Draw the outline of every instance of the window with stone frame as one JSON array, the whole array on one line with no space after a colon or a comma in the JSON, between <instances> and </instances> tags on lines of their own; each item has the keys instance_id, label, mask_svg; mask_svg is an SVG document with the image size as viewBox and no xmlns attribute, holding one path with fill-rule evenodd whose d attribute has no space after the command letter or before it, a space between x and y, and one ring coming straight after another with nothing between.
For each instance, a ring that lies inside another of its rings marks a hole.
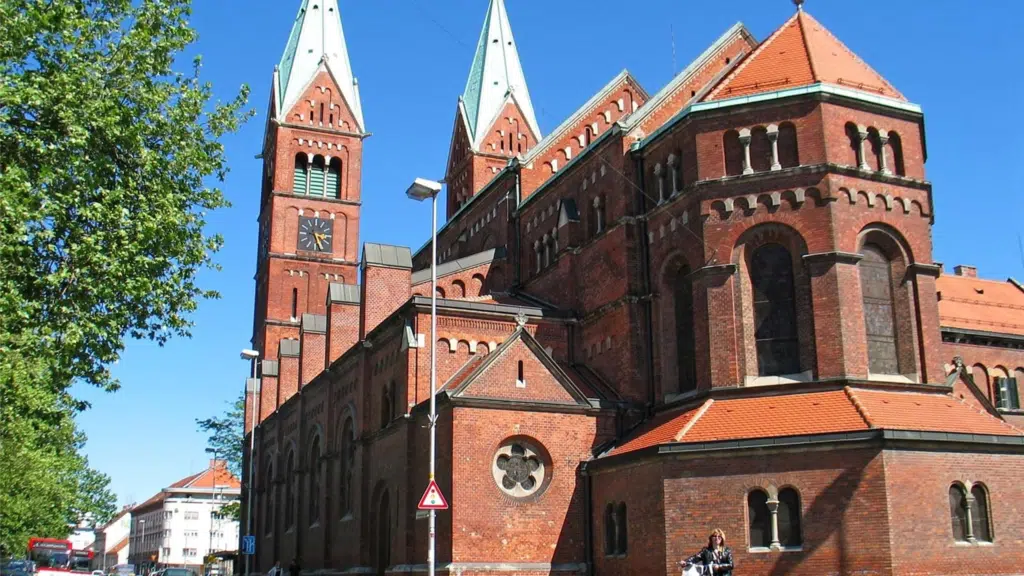
<instances>
[{"instance_id":1,"label":"window with stone frame","mask_svg":"<svg viewBox=\"0 0 1024 576\"><path fill-rule=\"evenodd\" d=\"M690 276L690 267L684 265L677 273L673 287L675 312L676 340L676 358L678 373L678 393L684 393L696 390L697 386L696 375L696 359L692 280Z\"/></svg>"},{"instance_id":2,"label":"window with stone frame","mask_svg":"<svg viewBox=\"0 0 1024 576\"><path fill-rule=\"evenodd\" d=\"M748 493L747 504L749 544L750 548L778 550L798 548L802 546L802 529L800 496L796 489L789 487L777 490L772 486L767 490L755 489Z\"/></svg>"},{"instance_id":3,"label":"window with stone frame","mask_svg":"<svg viewBox=\"0 0 1024 576\"><path fill-rule=\"evenodd\" d=\"M294 450L288 454L287 461L285 483L285 515L286 529L290 529L294 527L296 522L296 508L295 504L296 496L295 484L297 477L295 466Z\"/></svg>"},{"instance_id":4,"label":"window with stone frame","mask_svg":"<svg viewBox=\"0 0 1024 576\"><path fill-rule=\"evenodd\" d=\"M748 495L747 501L748 509L748 522L749 544L750 548L770 548L772 539L771 535L770 516L768 505L768 494L762 490L753 490Z\"/></svg>"},{"instance_id":5,"label":"window with stone frame","mask_svg":"<svg viewBox=\"0 0 1024 576\"><path fill-rule=\"evenodd\" d=\"M800 365L794 276L791 252L779 243L768 243L757 248L750 259L749 272L753 295L754 328L759 376L776 376L800 373Z\"/></svg>"},{"instance_id":6,"label":"window with stone frame","mask_svg":"<svg viewBox=\"0 0 1024 576\"><path fill-rule=\"evenodd\" d=\"M993 387L997 407L1003 409L1008 409L1013 410L1020 409L1020 404L1018 382L1017 378L1001 377L997 377L993 379Z\"/></svg>"},{"instance_id":7,"label":"window with stone frame","mask_svg":"<svg viewBox=\"0 0 1024 576\"><path fill-rule=\"evenodd\" d=\"M354 428L353 419L349 416L342 425L339 451L340 471L339 518L343 518L351 512L351 496L354 470L355 466Z\"/></svg>"},{"instance_id":8,"label":"window with stone frame","mask_svg":"<svg viewBox=\"0 0 1024 576\"><path fill-rule=\"evenodd\" d=\"M310 525L318 523L320 518L320 500L322 488L322 478L321 447L319 434L315 434L312 440L308 458L309 480L309 503L308 518Z\"/></svg>"},{"instance_id":9,"label":"window with stone frame","mask_svg":"<svg viewBox=\"0 0 1024 576\"><path fill-rule=\"evenodd\" d=\"M626 556L628 548L627 513L627 507L625 503L621 502L617 503L613 502L607 505L605 515L605 552L606 556Z\"/></svg>"},{"instance_id":10,"label":"window with stone frame","mask_svg":"<svg viewBox=\"0 0 1024 576\"><path fill-rule=\"evenodd\" d=\"M517 499L525 499L537 496L543 491L549 481L550 467L542 450L537 446L523 439L516 439L504 443L497 451L493 460L492 473L497 486L507 495Z\"/></svg>"},{"instance_id":11,"label":"window with stone frame","mask_svg":"<svg viewBox=\"0 0 1024 576\"><path fill-rule=\"evenodd\" d=\"M872 244L866 244L861 251L863 257L859 264L869 365L869 372L875 374L900 374L893 292L890 260L879 247Z\"/></svg>"},{"instance_id":12,"label":"window with stone frame","mask_svg":"<svg viewBox=\"0 0 1024 576\"><path fill-rule=\"evenodd\" d=\"M971 497L969 501L969 508L971 519L972 537L979 542L992 542L992 537L989 513L989 504L987 491L981 484L975 484L971 489Z\"/></svg>"}]
</instances>

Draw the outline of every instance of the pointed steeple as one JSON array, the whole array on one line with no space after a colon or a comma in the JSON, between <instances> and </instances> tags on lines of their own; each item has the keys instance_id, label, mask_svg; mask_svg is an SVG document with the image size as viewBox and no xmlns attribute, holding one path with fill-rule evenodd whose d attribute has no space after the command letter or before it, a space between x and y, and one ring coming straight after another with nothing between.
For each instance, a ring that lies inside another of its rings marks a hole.
<instances>
[{"instance_id":1,"label":"pointed steeple","mask_svg":"<svg viewBox=\"0 0 1024 576\"><path fill-rule=\"evenodd\" d=\"M279 114L286 112L294 105L322 65L326 66L338 85L361 130L365 130L357 81L353 75L340 15L337 0L303 0L277 71L276 94L277 110Z\"/></svg>"},{"instance_id":2,"label":"pointed steeple","mask_svg":"<svg viewBox=\"0 0 1024 576\"><path fill-rule=\"evenodd\" d=\"M478 149L486 130L495 119L510 98L518 105L536 140L542 137L535 115L508 17L503 0L490 0L489 6L470 72L466 87L461 99L473 148Z\"/></svg>"}]
</instances>

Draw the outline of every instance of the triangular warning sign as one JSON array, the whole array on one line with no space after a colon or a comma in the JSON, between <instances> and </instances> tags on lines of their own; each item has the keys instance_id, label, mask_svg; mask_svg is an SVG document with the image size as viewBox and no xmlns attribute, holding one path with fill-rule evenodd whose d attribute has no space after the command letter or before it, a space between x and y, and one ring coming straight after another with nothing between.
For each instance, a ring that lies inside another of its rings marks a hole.
<instances>
[{"instance_id":1,"label":"triangular warning sign","mask_svg":"<svg viewBox=\"0 0 1024 576\"><path fill-rule=\"evenodd\" d=\"M449 506L436 482L432 478L419 503L418 509L423 510L447 510Z\"/></svg>"}]
</instances>

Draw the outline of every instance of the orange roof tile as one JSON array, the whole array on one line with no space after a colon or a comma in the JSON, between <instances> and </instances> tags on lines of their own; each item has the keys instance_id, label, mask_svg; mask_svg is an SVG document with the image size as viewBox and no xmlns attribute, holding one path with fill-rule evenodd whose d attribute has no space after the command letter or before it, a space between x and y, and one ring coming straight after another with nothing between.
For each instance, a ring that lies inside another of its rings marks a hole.
<instances>
[{"instance_id":1,"label":"orange roof tile","mask_svg":"<svg viewBox=\"0 0 1024 576\"><path fill-rule=\"evenodd\" d=\"M906 99L892 85L858 57L816 20L801 9L764 41L708 94L705 100L717 100L821 83L827 83L860 90L902 100Z\"/></svg>"},{"instance_id":2,"label":"orange roof tile","mask_svg":"<svg viewBox=\"0 0 1024 576\"><path fill-rule=\"evenodd\" d=\"M850 389L851 396L859 403L866 418L873 428L959 433L1001 435L1021 435L1022 431L999 419L972 407L960 400L948 395L921 394L860 389Z\"/></svg>"},{"instance_id":3,"label":"orange roof tile","mask_svg":"<svg viewBox=\"0 0 1024 576\"><path fill-rule=\"evenodd\" d=\"M621 445L612 450L612 454L620 454L668 443L693 443L825 434L882 429L996 435L1024 435L1022 431L987 413L977 410L947 394L890 391L847 388L843 390L800 393L706 401L703 405L657 416Z\"/></svg>"},{"instance_id":4,"label":"orange roof tile","mask_svg":"<svg viewBox=\"0 0 1024 576\"><path fill-rule=\"evenodd\" d=\"M1002 282L971 277L951 275L942 275L935 281L939 297L939 313L941 326L1016 335L1024 335L1024 290L1010 282Z\"/></svg>"}]
</instances>

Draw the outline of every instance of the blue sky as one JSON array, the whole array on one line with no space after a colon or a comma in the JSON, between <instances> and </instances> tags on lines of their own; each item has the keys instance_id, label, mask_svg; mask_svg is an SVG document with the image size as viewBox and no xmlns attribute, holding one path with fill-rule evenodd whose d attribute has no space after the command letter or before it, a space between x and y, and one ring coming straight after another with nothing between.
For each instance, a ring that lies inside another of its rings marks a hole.
<instances>
[{"instance_id":1,"label":"blue sky","mask_svg":"<svg viewBox=\"0 0 1024 576\"><path fill-rule=\"evenodd\" d=\"M196 1L193 22L201 38L188 52L204 55L203 75L226 100L244 83L252 88L251 102L260 116L224 141L232 170L222 188L233 206L212 215L208 231L222 233L227 243L216 258L224 270L203 275L204 286L221 291L222 299L201 304L192 340L179 339L162 348L148 342L131 342L114 371L124 386L117 394L78 390L94 407L77 418L89 438L86 449L94 466L110 475L120 503L144 500L161 488L206 466L205 438L195 430L195 419L217 414L240 392L249 367L237 355L249 342L252 321L260 166L258 159L272 72L281 55L300 0ZM936 217L933 231L935 258L950 268L960 263L977 265L982 276L998 279L1024 276L1017 236L1023 233L1024 193L1019 179L1011 177L1024 159L1019 123L1007 112L1024 101L1023 61L1012 31L1024 25L1024 4L1010 0L983 2L861 0L855 3L809 0L805 9L925 111L928 151L927 175L934 185ZM413 178L443 176L457 99L463 89L487 4L486 0L339 0L353 68L359 80L366 123L373 136L364 144L362 240L420 247L429 234L429 207L408 201L403 193ZM727 2L656 0L634 3L617 0L506 0L540 127L547 133L625 67L653 94L733 23L740 20L761 40L789 17L794 9L789 0L731 0Z\"/></svg>"}]
</instances>

